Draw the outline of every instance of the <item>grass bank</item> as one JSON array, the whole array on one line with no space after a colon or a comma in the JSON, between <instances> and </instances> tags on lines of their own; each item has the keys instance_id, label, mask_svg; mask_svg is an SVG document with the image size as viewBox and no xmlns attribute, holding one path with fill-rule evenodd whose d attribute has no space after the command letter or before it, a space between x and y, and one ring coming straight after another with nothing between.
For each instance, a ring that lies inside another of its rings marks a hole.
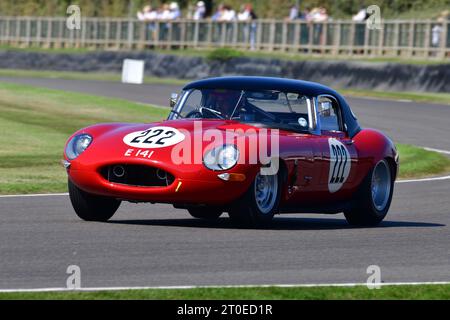
<instances>
[{"instance_id":1,"label":"grass bank","mask_svg":"<svg viewBox=\"0 0 450 320\"><path fill-rule=\"evenodd\" d=\"M60 192L66 190L66 175L59 163L67 138L78 129L100 122L150 122L164 119L168 113L168 109L134 103L122 100L41 88L5 83L0 83L0 146L0 194L47 192Z\"/></svg>"}]
</instances>

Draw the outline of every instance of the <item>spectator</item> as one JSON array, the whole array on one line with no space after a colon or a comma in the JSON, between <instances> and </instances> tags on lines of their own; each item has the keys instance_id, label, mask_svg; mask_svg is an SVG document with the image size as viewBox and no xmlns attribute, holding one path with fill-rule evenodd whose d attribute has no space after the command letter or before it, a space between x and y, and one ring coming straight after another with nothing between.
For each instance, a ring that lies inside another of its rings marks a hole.
<instances>
[{"instance_id":1,"label":"spectator","mask_svg":"<svg viewBox=\"0 0 450 320\"><path fill-rule=\"evenodd\" d=\"M445 10L438 16L437 20L438 24L434 24L434 25L431 30L431 46L437 48L441 45L441 41L443 29L443 25L449 18L449 11Z\"/></svg>"},{"instance_id":2,"label":"spectator","mask_svg":"<svg viewBox=\"0 0 450 320\"><path fill-rule=\"evenodd\" d=\"M311 10L310 7L308 7L299 15L299 19L303 20L307 20L307 19L309 15Z\"/></svg>"},{"instance_id":3,"label":"spectator","mask_svg":"<svg viewBox=\"0 0 450 320\"><path fill-rule=\"evenodd\" d=\"M366 20L368 16L367 17L367 12L365 7L362 7L358 13L352 17L352 20L356 22L362 22Z\"/></svg>"},{"instance_id":4,"label":"spectator","mask_svg":"<svg viewBox=\"0 0 450 320\"><path fill-rule=\"evenodd\" d=\"M249 21L256 20L257 18L256 14L254 12L253 8L251 4L244 4L241 11L238 15L238 20L241 21Z\"/></svg>"},{"instance_id":5,"label":"spectator","mask_svg":"<svg viewBox=\"0 0 450 320\"><path fill-rule=\"evenodd\" d=\"M242 9L240 13L238 15L238 20L241 21L245 22L249 22L248 28L245 28L244 31L246 35L246 38L249 38L250 42L250 46L251 50L255 50L256 49L255 45L256 41L256 30L257 26L255 20L259 18L257 16L255 13L251 4L245 4Z\"/></svg>"},{"instance_id":6,"label":"spectator","mask_svg":"<svg viewBox=\"0 0 450 320\"><path fill-rule=\"evenodd\" d=\"M169 13L168 20L175 20L181 18L181 12L179 6L177 2L171 2L169 6Z\"/></svg>"},{"instance_id":7,"label":"spectator","mask_svg":"<svg viewBox=\"0 0 450 320\"><path fill-rule=\"evenodd\" d=\"M295 20L299 18L299 9L296 5L292 5L290 9L289 15L286 19L286 20L291 21Z\"/></svg>"},{"instance_id":8,"label":"spectator","mask_svg":"<svg viewBox=\"0 0 450 320\"><path fill-rule=\"evenodd\" d=\"M228 22L235 21L237 17L236 15L236 11L231 8L230 6L226 5L224 7L223 13L220 20L218 21L223 21Z\"/></svg>"},{"instance_id":9,"label":"spectator","mask_svg":"<svg viewBox=\"0 0 450 320\"><path fill-rule=\"evenodd\" d=\"M217 10L211 18L214 21L221 21L224 14L225 8L226 7L222 4L220 4Z\"/></svg>"},{"instance_id":10,"label":"spectator","mask_svg":"<svg viewBox=\"0 0 450 320\"><path fill-rule=\"evenodd\" d=\"M362 46L364 45L366 24L362 23L363 22L368 19L367 9L365 7L361 7L357 14L356 14L352 17L352 21L356 22L355 27L355 37L354 44L357 46ZM357 52L363 54L364 50L360 51Z\"/></svg>"},{"instance_id":11,"label":"spectator","mask_svg":"<svg viewBox=\"0 0 450 320\"><path fill-rule=\"evenodd\" d=\"M147 30L148 30L150 34L151 40L154 40L156 37L156 25L154 21L157 20L158 16L158 12L155 10L149 5L148 5L144 7L142 11L137 12L137 16L138 20L143 22L146 23Z\"/></svg>"},{"instance_id":12,"label":"spectator","mask_svg":"<svg viewBox=\"0 0 450 320\"><path fill-rule=\"evenodd\" d=\"M329 17L328 16L326 9L322 7L316 7L311 10L306 17L306 19L310 24L312 23L316 23L316 24L310 25L309 28L313 28L313 37L312 42L316 45L325 43L325 40L323 36L323 26L322 22L323 22L327 21Z\"/></svg>"},{"instance_id":13,"label":"spectator","mask_svg":"<svg viewBox=\"0 0 450 320\"><path fill-rule=\"evenodd\" d=\"M312 9L308 16L310 18L306 20L308 20L314 22L324 22L328 20L328 16L327 11L325 8L321 7L317 7Z\"/></svg>"},{"instance_id":14,"label":"spectator","mask_svg":"<svg viewBox=\"0 0 450 320\"><path fill-rule=\"evenodd\" d=\"M139 21L145 22L149 22L155 20L157 17L157 12L149 5L148 5L144 7L142 11L138 11L137 13L137 17Z\"/></svg>"},{"instance_id":15,"label":"spectator","mask_svg":"<svg viewBox=\"0 0 450 320\"><path fill-rule=\"evenodd\" d=\"M439 24L435 24L432 29L431 31L432 33L431 41L432 47L439 47L441 43L441 36L443 29L441 25ZM440 22L442 21L437 20Z\"/></svg>"},{"instance_id":16,"label":"spectator","mask_svg":"<svg viewBox=\"0 0 450 320\"><path fill-rule=\"evenodd\" d=\"M194 20L201 20L205 18L206 12L206 7L204 1L198 1L196 5L196 8L193 17Z\"/></svg>"},{"instance_id":17,"label":"spectator","mask_svg":"<svg viewBox=\"0 0 450 320\"><path fill-rule=\"evenodd\" d=\"M170 7L170 5L168 4L164 4L159 8L157 18L159 20L169 20L171 16Z\"/></svg>"}]
</instances>

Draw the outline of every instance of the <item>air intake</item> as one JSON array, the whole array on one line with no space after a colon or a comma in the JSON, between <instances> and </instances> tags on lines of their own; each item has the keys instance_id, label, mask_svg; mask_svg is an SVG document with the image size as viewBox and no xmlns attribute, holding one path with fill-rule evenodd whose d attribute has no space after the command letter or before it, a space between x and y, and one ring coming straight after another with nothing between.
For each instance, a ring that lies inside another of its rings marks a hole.
<instances>
[{"instance_id":1,"label":"air intake","mask_svg":"<svg viewBox=\"0 0 450 320\"><path fill-rule=\"evenodd\" d=\"M173 175L161 169L140 165L132 165L117 164L104 167L100 170L102 177L110 182L126 185L141 187L164 187L169 186L173 183L175 179Z\"/></svg>"}]
</instances>

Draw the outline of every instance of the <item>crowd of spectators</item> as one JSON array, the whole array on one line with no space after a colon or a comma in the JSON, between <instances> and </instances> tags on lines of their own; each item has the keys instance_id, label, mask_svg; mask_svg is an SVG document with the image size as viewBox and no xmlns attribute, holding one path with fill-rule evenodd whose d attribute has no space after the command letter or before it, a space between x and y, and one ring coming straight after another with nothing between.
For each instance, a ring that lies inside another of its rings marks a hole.
<instances>
[{"instance_id":1,"label":"crowd of spectators","mask_svg":"<svg viewBox=\"0 0 450 320\"><path fill-rule=\"evenodd\" d=\"M299 20L297 19L303 20L309 22L323 22L329 20L329 16L326 8L322 7L315 7L311 9L311 8L307 7L304 11L300 11L300 9L295 5L294 5L290 7L289 16L285 19L289 21Z\"/></svg>"},{"instance_id":2,"label":"crowd of spectators","mask_svg":"<svg viewBox=\"0 0 450 320\"><path fill-rule=\"evenodd\" d=\"M157 20L162 21L166 21L175 20L181 18L181 11L179 6L177 2L172 2L169 4L162 4L159 8L155 8L150 5L145 6L141 11L137 12L137 17L140 21L147 22L155 21Z\"/></svg>"},{"instance_id":3,"label":"crowd of spectators","mask_svg":"<svg viewBox=\"0 0 450 320\"><path fill-rule=\"evenodd\" d=\"M239 12L237 12L230 6L224 4L220 4L210 18L212 21L223 22L230 22L234 21L249 22L249 25L244 29L245 37L249 40L252 50L255 46L256 36L256 24L254 21L258 18L251 4L247 3L242 5ZM142 10L137 12L137 18L141 21L147 24L149 30L152 38L155 38L157 33L156 22L161 21L165 22L174 21L182 17L180 8L177 2L172 2L169 4L163 4L158 8L154 8L149 5L145 6ZM205 1L198 1L194 8L190 7L188 8L186 18L198 21L205 19L207 13ZM160 32L166 33L169 27L167 23L163 23L160 27ZM229 36L232 32L232 27L227 26L226 33Z\"/></svg>"},{"instance_id":4,"label":"crowd of spectators","mask_svg":"<svg viewBox=\"0 0 450 320\"><path fill-rule=\"evenodd\" d=\"M159 7L155 8L150 5L145 6L142 10L137 13L138 20L146 22L157 21L168 21L178 19L182 17L180 8L178 2L172 2L169 4L163 4ZM240 21L250 21L259 19L253 8L252 4L248 3L242 5L238 12L230 6L222 3L218 5L217 10L209 17L213 21L225 22ZM323 22L331 20L326 8L321 6L312 8L307 7L302 12L296 4L290 7L288 15L285 20L289 21L302 20L308 22ZM193 6L188 6L185 18L196 20L202 20L207 18L207 11L205 1L199 1ZM361 10L353 16L353 20L357 22L361 22L367 19L367 13L365 8L361 8Z\"/></svg>"},{"instance_id":5,"label":"crowd of spectators","mask_svg":"<svg viewBox=\"0 0 450 320\"><path fill-rule=\"evenodd\" d=\"M194 4L189 6L185 12L184 18L190 19L198 21L208 18L217 22L248 22L248 25L242 30L245 34L245 38L249 40L252 49L255 47L257 25L256 21L258 17L253 8L252 4L248 3L242 4L239 11L224 3L218 5L216 10L209 15L205 1L199 1ZM307 7L300 11L297 0L297 5L292 5L287 13L285 21L296 21L300 20L308 23L308 29L312 24L314 42L323 42L323 24L313 24L332 20L325 7L320 6L312 8ZM137 18L148 25L148 29L152 32L152 37L156 37L156 22L161 21L165 22L174 21L183 17L178 2L171 2L163 4L156 8L149 5L145 6L141 11L137 12ZM369 18L366 7L361 7L359 11L352 16L352 20L359 23L355 27L356 39L355 44L360 45L364 42L364 32L365 26L361 23ZM450 15L448 9L437 18L437 24L433 24L431 32L431 46L437 47L441 44L442 32L442 21L448 20ZM169 23L163 23L160 27L160 32L166 32L169 27ZM231 35L233 26L226 26L226 34Z\"/></svg>"},{"instance_id":6,"label":"crowd of spectators","mask_svg":"<svg viewBox=\"0 0 450 320\"><path fill-rule=\"evenodd\" d=\"M176 20L182 17L179 5L176 1L169 4L163 4L159 7L155 8L150 5L145 6L142 10L137 12L137 18L141 21L145 22L160 21L167 21ZM251 4L243 4L240 11L237 12L227 4L220 4L217 9L217 11L210 17L214 21L226 22L237 21L247 21L256 20L257 16ZM186 18L196 20L201 20L206 18L206 6L204 1L198 1L194 8L190 7L188 8Z\"/></svg>"},{"instance_id":7,"label":"crowd of spectators","mask_svg":"<svg viewBox=\"0 0 450 320\"><path fill-rule=\"evenodd\" d=\"M145 6L142 10L137 13L137 16L140 21L148 22L160 20L165 21L175 20L182 17L180 8L177 2L172 2L169 4L163 4L159 7L155 8L150 5ZM214 21L226 22L237 21L248 21L255 20L258 18L251 3L247 3L242 5L238 12L230 6L226 4L220 4L210 18ZM330 18L325 7L306 8L304 11L300 11L298 7L294 5L290 8L289 15L286 19L291 21L299 19L311 22L321 22L326 21ZM196 20L201 20L206 18L207 11L206 6L204 1L198 1L194 7L190 6L187 11L186 18Z\"/></svg>"}]
</instances>

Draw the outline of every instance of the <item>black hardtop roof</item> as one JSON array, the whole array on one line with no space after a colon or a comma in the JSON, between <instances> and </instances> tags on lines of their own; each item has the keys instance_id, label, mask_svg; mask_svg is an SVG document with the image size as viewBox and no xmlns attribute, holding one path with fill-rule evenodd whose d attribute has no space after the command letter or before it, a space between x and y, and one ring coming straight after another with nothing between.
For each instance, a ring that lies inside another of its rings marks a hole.
<instances>
[{"instance_id":1,"label":"black hardtop roof","mask_svg":"<svg viewBox=\"0 0 450 320\"><path fill-rule=\"evenodd\" d=\"M255 90L275 90L287 92L301 93L307 95L329 94L335 96L340 96L337 92L326 86L317 83L306 81L280 78L266 77L235 76L237 77L223 77L204 79L190 83L184 87L184 90L194 89L218 89L241 90L246 90L250 91Z\"/></svg>"},{"instance_id":2,"label":"black hardtop roof","mask_svg":"<svg viewBox=\"0 0 450 320\"><path fill-rule=\"evenodd\" d=\"M341 106L344 121L347 128L347 131L351 137L357 134L361 129L349 106L343 97L334 90L326 86L317 83L299 80L287 79L282 78L262 77L235 76L233 77L225 77L211 78L192 82L184 87L183 90L198 89L217 89L240 90L250 91L257 90L275 90L285 92L300 93L309 96L315 96L327 94L335 97Z\"/></svg>"}]
</instances>

